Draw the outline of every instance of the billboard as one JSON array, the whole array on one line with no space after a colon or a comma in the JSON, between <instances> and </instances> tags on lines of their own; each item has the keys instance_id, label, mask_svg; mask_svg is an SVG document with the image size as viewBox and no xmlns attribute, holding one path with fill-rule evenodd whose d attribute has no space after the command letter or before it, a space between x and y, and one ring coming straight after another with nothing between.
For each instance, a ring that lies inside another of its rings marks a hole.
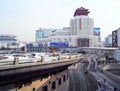
<instances>
[{"instance_id":1,"label":"billboard","mask_svg":"<svg viewBox=\"0 0 120 91\"><path fill-rule=\"evenodd\" d=\"M95 29L94 27L94 35L96 36L100 36L100 27L96 27Z\"/></svg>"},{"instance_id":2,"label":"billboard","mask_svg":"<svg viewBox=\"0 0 120 91\"><path fill-rule=\"evenodd\" d=\"M67 42L51 42L50 45L50 47L68 47L69 45L69 43Z\"/></svg>"}]
</instances>

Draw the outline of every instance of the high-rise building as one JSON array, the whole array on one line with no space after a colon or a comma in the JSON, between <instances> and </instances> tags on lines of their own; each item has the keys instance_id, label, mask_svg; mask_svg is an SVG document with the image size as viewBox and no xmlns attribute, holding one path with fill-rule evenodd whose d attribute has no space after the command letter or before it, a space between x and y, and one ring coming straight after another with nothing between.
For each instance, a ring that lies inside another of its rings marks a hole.
<instances>
[{"instance_id":1,"label":"high-rise building","mask_svg":"<svg viewBox=\"0 0 120 91\"><path fill-rule=\"evenodd\" d=\"M94 41L92 41L93 35L94 21L93 19L88 16L88 14L91 12L89 10L82 7L78 8L77 8L74 14L74 18L70 20L71 35L76 35L78 38L77 43L78 47L87 47L92 46L90 47L94 46L92 42Z\"/></svg>"},{"instance_id":2,"label":"high-rise building","mask_svg":"<svg viewBox=\"0 0 120 91\"><path fill-rule=\"evenodd\" d=\"M88 38L93 35L93 31L94 23L93 19L88 16L89 12L88 9L86 9L82 7L81 8L77 8L74 14L74 17L75 18L71 19L70 23L71 31L71 35L76 35L80 37L81 38Z\"/></svg>"}]
</instances>

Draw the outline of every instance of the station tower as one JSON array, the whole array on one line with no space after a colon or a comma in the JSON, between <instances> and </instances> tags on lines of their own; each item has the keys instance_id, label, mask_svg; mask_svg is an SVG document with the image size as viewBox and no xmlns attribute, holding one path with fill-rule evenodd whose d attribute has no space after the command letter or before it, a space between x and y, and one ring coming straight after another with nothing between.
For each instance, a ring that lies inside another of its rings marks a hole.
<instances>
[{"instance_id":1,"label":"station tower","mask_svg":"<svg viewBox=\"0 0 120 91\"><path fill-rule=\"evenodd\" d=\"M70 22L71 32L72 35L77 35L82 38L86 38L87 36L87 38L92 35L93 35L93 31L94 23L93 19L88 16L88 14L91 12L87 10L89 9L86 9L82 7L79 8L77 8L74 14L74 18L73 19L72 18Z\"/></svg>"},{"instance_id":2,"label":"station tower","mask_svg":"<svg viewBox=\"0 0 120 91\"><path fill-rule=\"evenodd\" d=\"M84 8L85 7L81 7L76 9L74 14L74 18L70 20L70 23L71 35L74 35L78 37L77 43L79 44L76 44L80 47L89 47L90 43L89 44L90 40L90 37L94 35L93 34L94 23L93 19L88 16L88 14L91 12L89 10Z\"/></svg>"}]
</instances>

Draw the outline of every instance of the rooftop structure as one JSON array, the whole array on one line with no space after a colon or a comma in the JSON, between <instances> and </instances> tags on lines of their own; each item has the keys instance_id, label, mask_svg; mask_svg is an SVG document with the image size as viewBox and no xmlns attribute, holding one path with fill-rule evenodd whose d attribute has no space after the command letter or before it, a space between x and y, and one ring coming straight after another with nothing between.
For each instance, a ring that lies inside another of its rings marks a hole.
<instances>
[{"instance_id":1,"label":"rooftop structure","mask_svg":"<svg viewBox=\"0 0 120 91\"><path fill-rule=\"evenodd\" d=\"M85 16L88 16L89 12L88 9L86 9L82 7L78 8L77 8L74 14L74 18L76 16L83 16L81 15Z\"/></svg>"},{"instance_id":2,"label":"rooftop structure","mask_svg":"<svg viewBox=\"0 0 120 91\"><path fill-rule=\"evenodd\" d=\"M16 36L14 35L0 35L0 41L16 41L16 38L15 40Z\"/></svg>"}]
</instances>

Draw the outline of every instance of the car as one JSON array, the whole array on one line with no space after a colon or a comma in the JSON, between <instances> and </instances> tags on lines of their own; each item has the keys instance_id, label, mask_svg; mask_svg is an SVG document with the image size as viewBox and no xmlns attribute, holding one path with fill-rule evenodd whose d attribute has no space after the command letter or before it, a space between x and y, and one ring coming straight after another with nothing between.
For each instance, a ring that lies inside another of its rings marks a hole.
<instances>
[{"instance_id":1,"label":"car","mask_svg":"<svg viewBox=\"0 0 120 91\"><path fill-rule=\"evenodd\" d=\"M16 59L17 57L19 61L19 63L23 63L30 62L29 59L29 57L24 54L21 54L18 53L14 54L8 54L2 57L4 58L1 60L11 61L15 61Z\"/></svg>"},{"instance_id":2,"label":"car","mask_svg":"<svg viewBox=\"0 0 120 91\"><path fill-rule=\"evenodd\" d=\"M53 61L58 60L58 57L57 56L52 54L53 53L47 53L42 57L44 57L44 61Z\"/></svg>"},{"instance_id":3,"label":"car","mask_svg":"<svg viewBox=\"0 0 120 91\"><path fill-rule=\"evenodd\" d=\"M69 53L65 53L60 56L62 60L63 59L69 59L71 54Z\"/></svg>"},{"instance_id":4,"label":"car","mask_svg":"<svg viewBox=\"0 0 120 91\"><path fill-rule=\"evenodd\" d=\"M52 61L57 60L57 57L56 57L52 55L50 54L52 53L43 53L39 52L37 53L33 53L31 54L31 58L30 59L35 62L40 62L44 61L44 62L48 61Z\"/></svg>"},{"instance_id":5,"label":"car","mask_svg":"<svg viewBox=\"0 0 120 91\"><path fill-rule=\"evenodd\" d=\"M29 55L30 60L34 62L41 62L42 61L42 57L46 54L44 53L39 53L35 52L37 53L31 53L31 55Z\"/></svg>"}]
</instances>

